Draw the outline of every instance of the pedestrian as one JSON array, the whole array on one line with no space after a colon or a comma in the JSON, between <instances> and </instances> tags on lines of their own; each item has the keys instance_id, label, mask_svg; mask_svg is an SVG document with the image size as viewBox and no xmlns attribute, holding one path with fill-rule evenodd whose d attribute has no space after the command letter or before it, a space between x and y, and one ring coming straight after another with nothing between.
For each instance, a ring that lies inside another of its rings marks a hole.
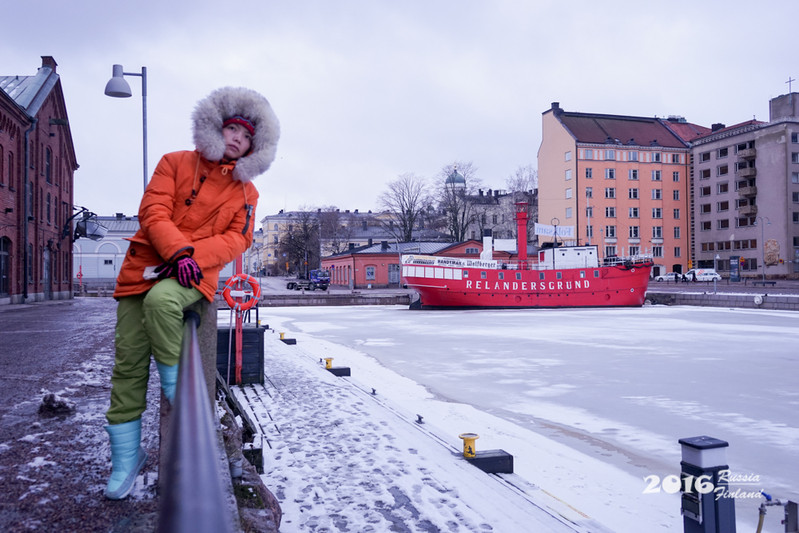
<instances>
[{"instance_id":1,"label":"pedestrian","mask_svg":"<svg viewBox=\"0 0 799 533\"><path fill-rule=\"evenodd\" d=\"M244 252L252 243L254 216L258 193L251 180L268 169L274 159L279 135L279 123L267 100L257 92L246 88L226 87L214 91L196 105L192 115L195 150L173 152L163 156L146 188L138 212L140 228L132 238L118 276L114 296L118 300L115 336L115 360L111 380L111 402L106 417L111 446L112 473L104 494L109 499L122 499L128 495L147 457L141 446L141 416L145 409L151 354L155 361L162 389L170 404L174 400L182 338L184 309L202 298L212 301L217 290L220 270Z\"/></svg>"}]
</instances>

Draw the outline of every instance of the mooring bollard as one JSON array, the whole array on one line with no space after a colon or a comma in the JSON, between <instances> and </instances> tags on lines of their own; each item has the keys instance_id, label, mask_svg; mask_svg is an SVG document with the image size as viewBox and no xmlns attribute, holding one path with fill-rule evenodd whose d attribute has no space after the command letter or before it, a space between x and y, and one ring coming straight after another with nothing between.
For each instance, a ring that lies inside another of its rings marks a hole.
<instances>
[{"instance_id":1,"label":"mooring bollard","mask_svg":"<svg viewBox=\"0 0 799 533\"><path fill-rule=\"evenodd\" d=\"M472 433L464 433L459 435L459 436L463 441L464 450L463 448L463 456L466 458L472 458L476 457L476 449L475 442L479 437L479 435Z\"/></svg>"},{"instance_id":2,"label":"mooring bollard","mask_svg":"<svg viewBox=\"0 0 799 533\"><path fill-rule=\"evenodd\" d=\"M328 369L328 370L333 368L332 365L333 358L329 358L324 358L325 362L325 368Z\"/></svg>"},{"instance_id":3,"label":"mooring bollard","mask_svg":"<svg viewBox=\"0 0 799 533\"><path fill-rule=\"evenodd\" d=\"M285 338L285 332L280 332L280 340L284 340Z\"/></svg>"}]
</instances>

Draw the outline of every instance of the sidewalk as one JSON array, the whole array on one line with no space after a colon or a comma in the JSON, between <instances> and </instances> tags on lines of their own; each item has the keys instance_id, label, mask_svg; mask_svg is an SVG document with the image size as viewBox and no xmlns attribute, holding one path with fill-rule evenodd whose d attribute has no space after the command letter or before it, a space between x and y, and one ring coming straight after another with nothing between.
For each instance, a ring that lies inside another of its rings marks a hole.
<instances>
[{"instance_id":1,"label":"sidewalk","mask_svg":"<svg viewBox=\"0 0 799 533\"><path fill-rule=\"evenodd\" d=\"M129 499L118 502L107 501L102 495L110 470L110 453L104 415L109 402L116 303L112 298L82 298L23 305L0 306L0 327L2 343L0 362L2 385L0 389L0 485L0 530L7 532L128 532L153 531L157 509L157 443L158 379L151 380L148 395L148 409L143 420L143 443L149 457ZM40 412L43 398L50 392L72 409L67 413Z\"/></svg>"},{"instance_id":2,"label":"sidewalk","mask_svg":"<svg viewBox=\"0 0 799 533\"><path fill-rule=\"evenodd\" d=\"M295 345L283 344L274 332L265 332L267 381L264 385L248 385L232 390L247 411L244 416L261 428L264 441L264 482L280 501L283 512L281 531L435 532L440 531L548 532L609 531L514 474L488 475L466 461L461 452L450 445L428 424L420 424L409 414L362 387L355 378L339 378L325 370L319 354L308 353L300 341Z\"/></svg>"}]
</instances>

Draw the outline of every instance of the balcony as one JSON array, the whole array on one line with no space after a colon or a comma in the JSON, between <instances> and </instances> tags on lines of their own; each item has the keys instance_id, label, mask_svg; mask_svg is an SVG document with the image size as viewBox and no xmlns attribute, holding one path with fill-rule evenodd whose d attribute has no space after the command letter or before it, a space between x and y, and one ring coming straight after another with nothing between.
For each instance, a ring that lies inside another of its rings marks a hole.
<instances>
[{"instance_id":1,"label":"balcony","mask_svg":"<svg viewBox=\"0 0 799 533\"><path fill-rule=\"evenodd\" d=\"M753 216L757 215L758 209L756 205L744 205L746 206L741 206L737 209L739 214L743 216Z\"/></svg>"},{"instance_id":2,"label":"balcony","mask_svg":"<svg viewBox=\"0 0 799 533\"><path fill-rule=\"evenodd\" d=\"M752 159L756 157L756 149L754 148L747 148L749 149L740 150L737 152L737 156L742 159Z\"/></svg>"},{"instance_id":3,"label":"balcony","mask_svg":"<svg viewBox=\"0 0 799 533\"><path fill-rule=\"evenodd\" d=\"M737 171L737 175L741 177L752 177L756 176L756 168L754 167L746 167L744 168L739 168Z\"/></svg>"},{"instance_id":4,"label":"balcony","mask_svg":"<svg viewBox=\"0 0 799 533\"><path fill-rule=\"evenodd\" d=\"M757 195L757 186L748 186L746 187L740 187L738 190L739 196L744 197L753 197Z\"/></svg>"}]
</instances>

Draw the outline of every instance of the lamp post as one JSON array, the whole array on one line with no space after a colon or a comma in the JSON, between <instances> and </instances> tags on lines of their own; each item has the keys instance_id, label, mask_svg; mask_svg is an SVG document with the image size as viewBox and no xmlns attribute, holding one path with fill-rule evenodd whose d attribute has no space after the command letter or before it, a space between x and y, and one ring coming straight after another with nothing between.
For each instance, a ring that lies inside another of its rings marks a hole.
<instances>
[{"instance_id":1,"label":"lamp post","mask_svg":"<svg viewBox=\"0 0 799 533\"><path fill-rule=\"evenodd\" d=\"M720 254L716 254L714 260L714 273L717 273L718 271L717 263L720 258ZM714 295L717 291L717 279L715 275L714 276Z\"/></svg>"},{"instance_id":2,"label":"lamp post","mask_svg":"<svg viewBox=\"0 0 799 533\"><path fill-rule=\"evenodd\" d=\"M125 81L124 76L137 76L142 78L142 105L143 127L143 185L145 190L148 181L147 146L147 68L142 66L141 73L137 73L123 72L123 65L114 64L112 68L112 77L108 82L104 91L107 96L122 98L131 97L132 93L129 84Z\"/></svg>"},{"instance_id":3,"label":"lamp post","mask_svg":"<svg viewBox=\"0 0 799 533\"><path fill-rule=\"evenodd\" d=\"M758 222L761 227L761 241L760 245L761 249L762 271L762 281L765 282L765 266L766 268L765 259L765 246L764 227L763 223L764 217L758 216L756 219L756 226ZM767 216L765 219L766 223L770 225L770 220Z\"/></svg>"}]
</instances>

